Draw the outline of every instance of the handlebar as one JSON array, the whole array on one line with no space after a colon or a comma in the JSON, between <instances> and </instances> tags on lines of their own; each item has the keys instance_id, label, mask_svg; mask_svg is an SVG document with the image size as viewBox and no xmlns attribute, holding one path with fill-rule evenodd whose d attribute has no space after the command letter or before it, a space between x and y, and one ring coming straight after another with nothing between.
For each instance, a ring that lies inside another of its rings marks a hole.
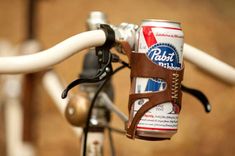
<instances>
[{"instance_id":1,"label":"handlebar","mask_svg":"<svg viewBox=\"0 0 235 156\"><path fill-rule=\"evenodd\" d=\"M219 60L196 48L192 46L185 43L184 46L184 58L191 63L214 75L216 77L230 84L235 85L235 68Z\"/></svg>"},{"instance_id":2,"label":"handlebar","mask_svg":"<svg viewBox=\"0 0 235 156\"><path fill-rule=\"evenodd\" d=\"M46 50L33 54L21 56L7 57L0 57L0 74L9 74L28 73L43 70L59 63L71 56L79 52L80 51L90 47L95 47L100 46L104 44L106 40L106 33L101 29L99 30L95 30L81 33L71 37L52 47ZM184 58L190 62L210 73L216 77L230 84L235 85L235 68L209 55L202 51L187 44L184 44ZM116 31L115 33L116 37L116 40L125 39L126 36L120 36L120 32ZM128 35L127 41L132 41L135 36L132 30L131 35L126 31ZM129 36L133 36L132 40Z\"/></svg>"},{"instance_id":3,"label":"handlebar","mask_svg":"<svg viewBox=\"0 0 235 156\"><path fill-rule=\"evenodd\" d=\"M0 57L0 73L5 74L9 74L28 73L43 70L61 62L64 60L80 51L90 47L100 46L104 44L106 39L106 38L105 34L103 30L93 30L95 31L90 31L81 33L73 36L50 48L46 50L33 54L20 56L8 57Z\"/></svg>"}]
</instances>

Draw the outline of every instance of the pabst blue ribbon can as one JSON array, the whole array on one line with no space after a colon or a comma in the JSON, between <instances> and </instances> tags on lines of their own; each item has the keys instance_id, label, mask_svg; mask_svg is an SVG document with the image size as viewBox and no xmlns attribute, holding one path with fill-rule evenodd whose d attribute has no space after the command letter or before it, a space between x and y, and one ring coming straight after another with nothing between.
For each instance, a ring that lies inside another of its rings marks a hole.
<instances>
[{"instance_id":1,"label":"pabst blue ribbon can","mask_svg":"<svg viewBox=\"0 0 235 156\"><path fill-rule=\"evenodd\" d=\"M184 35L181 28L180 23L170 21L160 20L143 20L141 25L137 33L137 38L136 43L135 52L141 53L145 53L146 55L152 62L165 68L178 70L182 68L183 56L183 51ZM148 137L155 138L161 138L168 139L177 132L179 110L180 110L179 106L170 102L166 102L168 103L163 103L154 107L144 114L137 126L136 132L138 136ZM136 77L134 83L135 81L135 93L142 93L159 92L165 89L167 84L164 80L151 78L146 78ZM135 101L132 107L131 115L134 116L141 106L145 104L149 99L140 99Z\"/></svg>"}]
</instances>

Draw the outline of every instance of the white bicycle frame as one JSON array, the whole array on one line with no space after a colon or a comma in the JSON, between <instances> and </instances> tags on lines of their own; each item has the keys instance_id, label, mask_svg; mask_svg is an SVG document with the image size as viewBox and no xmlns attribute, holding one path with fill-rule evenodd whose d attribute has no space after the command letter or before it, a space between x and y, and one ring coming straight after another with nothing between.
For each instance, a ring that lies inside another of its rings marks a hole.
<instances>
[{"instance_id":1,"label":"white bicycle frame","mask_svg":"<svg viewBox=\"0 0 235 156\"><path fill-rule=\"evenodd\" d=\"M71 56L84 49L91 47L102 46L105 42L106 38L105 34L103 30L95 30L93 31L85 32L71 37L49 49L34 54L30 54L22 56L0 57L0 74L10 74L27 73L39 71L44 70L57 64L61 62ZM234 67L230 66L223 62L209 55L202 51L187 44L184 44L184 58L191 63L203 69L209 73L222 80L227 83L234 85L235 83L235 71ZM67 102L60 99L60 95L63 88L59 82L56 76L51 72L46 73L43 79L43 83L49 93L53 98L60 111L64 113L65 105ZM127 120L126 116L121 113L116 107L110 105L107 107L115 112L125 121ZM100 136L100 141L103 141L102 136ZM106 97L107 103L111 103ZM54 84L50 83L54 82Z\"/></svg>"},{"instance_id":2,"label":"white bicycle frame","mask_svg":"<svg viewBox=\"0 0 235 156\"><path fill-rule=\"evenodd\" d=\"M5 75L1 77L4 81L3 82L3 91L4 97L1 99L4 100L5 108L6 138L7 156L17 156L19 155L24 156L31 156L35 155L35 152L33 146L24 142L23 141L22 131L23 129L23 113L20 94L22 89L22 79L23 75L17 75ZM65 109L68 103L68 99L61 99L60 96L64 88L60 80L58 75L52 70L47 70L44 74L42 78L42 83L43 87L52 99L55 105L58 109L62 115L64 115ZM116 107L105 93L101 93L101 97L102 96L107 108L116 113L123 121L127 121L127 117ZM90 133L88 142L89 146L95 148L90 152L97 152L97 151L98 145L92 146L93 142L98 142L103 143L104 138L103 133ZM23 51L28 53L33 53L39 50L39 44L35 41L31 41L23 44ZM22 51L22 49L13 47L9 42L0 42L0 51L6 52L13 51L14 54L19 54L19 51ZM71 127L77 137L81 137L82 132L82 128ZM4 54L0 55L3 56Z\"/></svg>"},{"instance_id":3,"label":"white bicycle frame","mask_svg":"<svg viewBox=\"0 0 235 156\"><path fill-rule=\"evenodd\" d=\"M34 155L34 151L31 145L24 142L23 141L23 109L21 104L21 100L22 82L23 76L21 75L3 75L5 76L1 76L3 88L2 91L1 104L3 104L4 102L5 114L4 112L5 117L5 121L6 143L6 152L8 156L15 156L19 154L22 155ZM5 51L12 52L7 54L15 55L20 52L20 48L12 46L9 42L5 41L2 42L0 42L0 51L1 55L4 55L3 51L7 52Z\"/></svg>"},{"instance_id":4,"label":"white bicycle frame","mask_svg":"<svg viewBox=\"0 0 235 156\"><path fill-rule=\"evenodd\" d=\"M26 156L31 156L36 155L32 145L23 141L23 110L21 100L22 85L22 80L25 75L7 75L1 76L3 88L1 101L3 101L5 110L5 121L6 125L5 129L6 133L6 152L8 156L19 156L17 155ZM68 101L67 99L61 100L60 95L64 88L57 74L51 70L44 72L42 80L42 84L44 88L50 96L54 102L54 103L63 116L64 111ZM39 50L39 46L38 42L34 41L30 41L23 43L23 49L21 48L12 46L8 41L0 42L0 49L1 57L3 52L11 52L11 54L15 55L20 53L20 51L24 51L26 53L33 53ZM82 135L81 134L81 128L73 128L74 133L78 136Z\"/></svg>"}]
</instances>

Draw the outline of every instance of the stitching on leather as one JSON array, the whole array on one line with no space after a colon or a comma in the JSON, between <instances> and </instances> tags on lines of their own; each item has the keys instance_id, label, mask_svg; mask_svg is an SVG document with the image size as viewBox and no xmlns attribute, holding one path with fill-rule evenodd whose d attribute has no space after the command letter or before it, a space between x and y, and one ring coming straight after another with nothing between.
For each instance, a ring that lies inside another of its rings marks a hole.
<instances>
[{"instance_id":1,"label":"stitching on leather","mask_svg":"<svg viewBox=\"0 0 235 156\"><path fill-rule=\"evenodd\" d=\"M178 92L180 85L179 74L177 73L173 73L172 76L172 82L171 93L171 97L173 100L177 100L179 96Z\"/></svg>"}]
</instances>

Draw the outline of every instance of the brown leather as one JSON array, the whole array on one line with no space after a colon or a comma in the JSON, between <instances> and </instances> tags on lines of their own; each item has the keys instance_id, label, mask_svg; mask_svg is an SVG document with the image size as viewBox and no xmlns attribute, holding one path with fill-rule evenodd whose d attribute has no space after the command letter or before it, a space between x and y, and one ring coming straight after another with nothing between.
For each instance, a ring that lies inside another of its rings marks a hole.
<instances>
[{"instance_id":1,"label":"brown leather","mask_svg":"<svg viewBox=\"0 0 235 156\"><path fill-rule=\"evenodd\" d=\"M131 59L136 61L132 61L130 62L131 68L131 79L133 79L135 77L157 78L159 78L163 80L167 83L167 88L172 90L172 86L171 85L174 78L174 75L179 75L178 79L179 83L183 80L183 75L184 67L180 70L172 70L165 68L153 63L152 61L147 58L145 54L141 53L134 53L134 51L131 55ZM139 97L146 94L141 93L141 94L138 95ZM147 93L147 95L155 94L154 95L157 93ZM130 101L131 99L128 100L132 103L135 101ZM171 94L171 92L167 92L167 94ZM131 106L129 105L129 107L128 105L129 111ZM168 84L169 85L171 86L168 87ZM138 94L133 94L136 95ZM130 96L132 96L131 94ZM157 72L154 72L155 71Z\"/></svg>"},{"instance_id":2,"label":"brown leather","mask_svg":"<svg viewBox=\"0 0 235 156\"><path fill-rule=\"evenodd\" d=\"M133 139L136 137L141 139L150 140L159 140L159 138L154 138L144 137L136 135L136 127L144 114L149 110L154 107L160 104L167 102L171 102L177 104L181 109L181 101L182 97L181 86L181 82L183 79L184 66L181 70L173 70L162 67L154 63L149 59L147 57L145 53L139 53L131 52L131 48L127 42L121 41L120 43L125 53L128 57L130 62L131 70L131 88L129 97L129 101L128 108L130 116L131 116L131 109L132 106L136 100L145 98L150 100L144 104L137 112L133 118L131 117L129 119L129 121L126 126L126 132L127 130L126 136ZM134 93L134 86L135 82L134 82L136 77L155 78L159 78L163 80L167 83L166 89L162 91L153 93Z\"/></svg>"},{"instance_id":3,"label":"brown leather","mask_svg":"<svg viewBox=\"0 0 235 156\"><path fill-rule=\"evenodd\" d=\"M160 138L148 137L137 135L135 135L135 139L136 138L149 141L159 141L166 140L170 140L170 138Z\"/></svg>"},{"instance_id":4,"label":"brown leather","mask_svg":"<svg viewBox=\"0 0 235 156\"><path fill-rule=\"evenodd\" d=\"M130 62L131 70L131 77L146 77L151 78L149 77L156 78L160 78L166 80L170 80L171 82L172 74L174 73L178 74L181 73L182 70L173 70L165 68L162 67L154 63L149 59L147 58L145 53L137 53L133 52L131 55L131 60L134 60ZM155 71L157 72L152 72Z\"/></svg>"},{"instance_id":5,"label":"brown leather","mask_svg":"<svg viewBox=\"0 0 235 156\"><path fill-rule=\"evenodd\" d=\"M127 129L127 137L132 138L134 138L137 124L138 124L142 116L150 109L159 104L166 102L171 101L171 96L168 94L166 94L167 90L165 90L165 91L157 93L152 93L152 95L148 96L138 96L143 94L132 94L132 97L135 97L132 100L134 101L141 98L147 98L150 100L147 102L138 110ZM132 102L131 104L133 104Z\"/></svg>"},{"instance_id":6,"label":"brown leather","mask_svg":"<svg viewBox=\"0 0 235 156\"><path fill-rule=\"evenodd\" d=\"M117 40L117 44L119 44L121 49L122 49L122 51L126 54L129 59L129 61L130 61L132 50L128 42L124 41L120 41L122 40L118 41Z\"/></svg>"},{"instance_id":7,"label":"brown leather","mask_svg":"<svg viewBox=\"0 0 235 156\"><path fill-rule=\"evenodd\" d=\"M144 98L146 98L150 100L144 104L137 112L134 117L131 121L131 124L126 126L128 127L126 128L127 132L127 137L134 139L135 135L136 127L142 117L147 111L156 106L163 103L168 102L173 102L171 95L171 91L170 89L166 89L166 90L160 92L154 93L135 94L131 94L129 97L129 106L131 106L136 100ZM176 102L179 106L181 109L181 100L180 100ZM181 96L182 94L180 90L180 94L179 99L181 99ZM130 113L130 109L129 107L129 111Z\"/></svg>"}]
</instances>

